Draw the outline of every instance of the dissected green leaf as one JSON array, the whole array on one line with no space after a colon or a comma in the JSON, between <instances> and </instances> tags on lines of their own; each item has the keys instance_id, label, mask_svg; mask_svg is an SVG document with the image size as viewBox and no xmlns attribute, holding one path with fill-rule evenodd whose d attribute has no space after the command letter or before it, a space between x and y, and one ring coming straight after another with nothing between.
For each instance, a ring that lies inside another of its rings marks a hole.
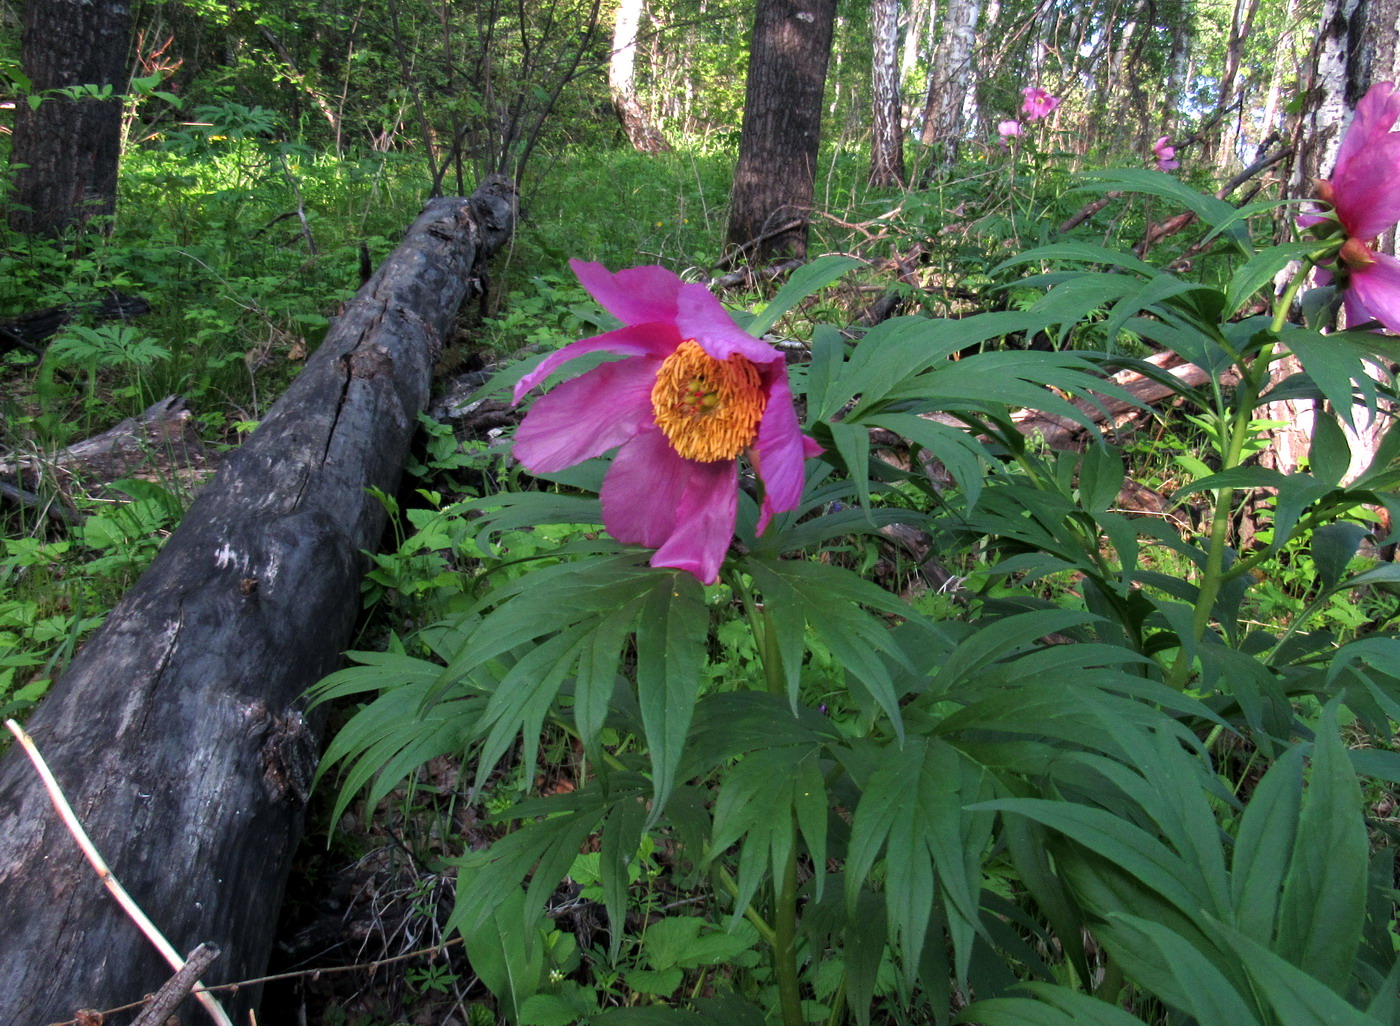
<instances>
[{"instance_id":1,"label":"dissected green leaf","mask_svg":"<svg viewBox=\"0 0 1400 1026\"><path fill-rule=\"evenodd\" d=\"M641 611L637 633L637 677L638 699L652 767L654 792L647 828L656 822L675 783L675 770L681 757L703 677L701 670L706 658L709 635L709 615L698 580L688 572L659 573Z\"/></svg>"},{"instance_id":2,"label":"dissected green leaf","mask_svg":"<svg viewBox=\"0 0 1400 1026\"><path fill-rule=\"evenodd\" d=\"M979 769L966 762L958 751L942 741L910 737L902 748L890 747L883 751L880 763L865 784L854 815L846 871L848 909L854 910L860 887L883 849L885 860L886 911L906 966L918 965L935 897L935 877L942 885L943 900L954 942L955 970L965 982L973 932L979 929L978 895L981 885L981 853L990 836L992 818L966 807L982 793L984 782Z\"/></svg>"},{"instance_id":3,"label":"dissected green leaf","mask_svg":"<svg viewBox=\"0 0 1400 1026\"><path fill-rule=\"evenodd\" d=\"M864 266L865 262L856 258L832 254L823 256L797 269L774 297L747 327L749 333L758 337L770 330L780 317L802 300L830 284L855 267Z\"/></svg>"}]
</instances>

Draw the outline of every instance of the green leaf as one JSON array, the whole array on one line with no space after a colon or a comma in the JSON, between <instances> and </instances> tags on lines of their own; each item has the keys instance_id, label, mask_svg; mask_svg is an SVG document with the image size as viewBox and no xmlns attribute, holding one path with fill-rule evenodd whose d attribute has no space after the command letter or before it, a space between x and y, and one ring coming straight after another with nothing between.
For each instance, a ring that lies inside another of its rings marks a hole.
<instances>
[{"instance_id":1,"label":"green leaf","mask_svg":"<svg viewBox=\"0 0 1400 1026\"><path fill-rule=\"evenodd\" d=\"M1324 590L1329 590L1338 583L1368 532L1364 525L1350 521L1336 521L1314 529L1311 540L1311 554L1318 572L1319 582Z\"/></svg>"},{"instance_id":2,"label":"green leaf","mask_svg":"<svg viewBox=\"0 0 1400 1026\"><path fill-rule=\"evenodd\" d=\"M1023 998L1000 998L974 1002L961 1012L955 1023L977 1023L983 1026L1141 1026L1143 1021L1101 999L1065 987L1045 983L1029 982L1020 985L1018 989L1032 993L1038 1000Z\"/></svg>"},{"instance_id":3,"label":"green leaf","mask_svg":"<svg viewBox=\"0 0 1400 1026\"><path fill-rule=\"evenodd\" d=\"M1196 1022L1234 1026L1247 1026L1261 1021L1230 982L1195 945L1161 924L1136 916L1111 912L1099 932L1112 956L1122 962L1127 975L1136 982L1192 1016Z\"/></svg>"},{"instance_id":4,"label":"green leaf","mask_svg":"<svg viewBox=\"0 0 1400 1026\"><path fill-rule=\"evenodd\" d=\"M929 686L933 694L946 694L958 688L966 678L977 673L990 664L1037 644L1045 636L1096 621L1097 617L1084 611L1060 609L1047 609L1018 614L983 625L959 645L943 663Z\"/></svg>"},{"instance_id":5,"label":"green leaf","mask_svg":"<svg viewBox=\"0 0 1400 1026\"><path fill-rule=\"evenodd\" d=\"M1379 1021L1347 1002L1343 996L1300 967L1296 966L1225 923L1217 923L1213 926L1236 953L1245 971L1256 981L1259 994L1271 1003L1281 1026L1381 1026Z\"/></svg>"},{"instance_id":6,"label":"green leaf","mask_svg":"<svg viewBox=\"0 0 1400 1026\"><path fill-rule=\"evenodd\" d=\"M580 740L589 756L597 763L601 761L597 746L598 737L610 708L619 678L623 650L644 600L639 599L625 605L598 621L579 658L575 680L573 713Z\"/></svg>"},{"instance_id":7,"label":"green leaf","mask_svg":"<svg viewBox=\"0 0 1400 1026\"><path fill-rule=\"evenodd\" d=\"M1209 195L1196 191L1172 176L1156 170L1120 168L1101 171L1084 172L1082 177L1095 183L1092 188L1096 191L1129 191L1158 196L1171 201L1195 213L1204 223L1213 227L1224 225L1226 234L1241 253L1253 253L1247 230L1237 220L1237 211L1232 205Z\"/></svg>"},{"instance_id":8,"label":"green leaf","mask_svg":"<svg viewBox=\"0 0 1400 1026\"><path fill-rule=\"evenodd\" d=\"M493 914L485 918L476 926L463 931L467 954L473 970L501 1004L508 1019L516 1019L522 1003L541 988L544 971L544 947L526 936L527 928L523 927L525 895L517 886L504 894Z\"/></svg>"},{"instance_id":9,"label":"green leaf","mask_svg":"<svg viewBox=\"0 0 1400 1026\"><path fill-rule=\"evenodd\" d=\"M934 899L935 872L941 882L949 929L954 941L954 966L957 977L965 986L973 933L980 932L978 895L981 888L981 858L991 833L993 818L967 808L985 789L980 767L972 766L955 748L938 739L910 738L903 748L887 747L863 790L852 824L846 875L848 914L854 913L861 888L882 849L886 858L886 912L893 931L898 937L905 967L917 966L926 937Z\"/></svg>"},{"instance_id":10,"label":"green leaf","mask_svg":"<svg viewBox=\"0 0 1400 1026\"><path fill-rule=\"evenodd\" d=\"M1125 475L1121 453L1115 447L1104 445L1090 445L1083 454L1079 469L1079 489L1080 501L1084 508L1091 512L1103 512L1116 503L1122 488Z\"/></svg>"},{"instance_id":11,"label":"green leaf","mask_svg":"<svg viewBox=\"0 0 1400 1026\"><path fill-rule=\"evenodd\" d=\"M625 798L615 803L609 811L602 832L598 870L610 929L609 948L612 959L616 959L626 932L626 904L630 880L629 871L634 865L643 836L647 809L642 795L636 794L629 801Z\"/></svg>"},{"instance_id":12,"label":"green leaf","mask_svg":"<svg viewBox=\"0 0 1400 1026\"><path fill-rule=\"evenodd\" d=\"M831 565L799 560L765 560L750 555L743 564L764 596L782 596L786 603L765 601L779 627L780 638L797 637L797 619L800 615L846 671L865 690L889 718L897 733L903 730L891 664L913 674L915 670L886 623L864 611L863 606L915 619L918 615L900 599L849 570ZM785 669L794 672L788 665L788 649L784 650Z\"/></svg>"},{"instance_id":13,"label":"green leaf","mask_svg":"<svg viewBox=\"0 0 1400 1026\"><path fill-rule=\"evenodd\" d=\"M648 925L642 937L643 957L652 968L659 971L675 968L696 968L733 961L759 942L756 928L741 918L730 932L718 930L699 917L673 916L661 919Z\"/></svg>"},{"instance_id":14,"label":"green leaf","mask_svg":"<svg viewBox=\"0 0 1400 1026\"><path fill-rule=\"evenodd\" d=\"M1360 787L1340 739L1336 720L1338 703L1336 699L1325 708L1317 726L1310 777L1283 891L1279 915L1277 952L1335 991L1343 991L1350 979L1365 920L1368 846Z\"/></svg>"},{"instance_id":15,"label":"green leaf","mask_svg":"<svg viewBox=\"0 0 1400 1026\"><path fill-rule=\"evenodd\" d=\"M665 997L673 993L683 981L683 972L675 967L659 970L634 969L628 972L625 978L629 988L639 993Z\"/></svg>"},{"instance_id":16,"label":"green leaf","mask_svg":"<svg viewBox=\"0 0 1400 1026\"><path fill-rule=\"evenodd\" d=\"M1061 801L1031 798L1010 798L981 803L970 807L975 810L993 810L1026 816L1050 827L1082 845L1089 851L1119 866L1144 886L1156 892L1191 919L1209 905L1209 899L1199 891L1199 882L1178 856L1156 839L1137 827L1104 810Z\"/></svg>"},{"instance_id":17,"label":"green leaf","mask_svg":"<svg viewBox=\"0 0 1400 1026\"><path fill-rule=\"evenodd\" d=\"M1266 945L1273 943L1281 894L1295 844L1302 797L1303 746L1296 746L1285 752L1258 783L1242 816L1234 848L1231 870L1232 904L1237 925L1246 934Z\"/></svg>"},{"instance_id":18,"label":"green leaf","mask_svg":"<svg viewBox=\"0 0 1400 1026\"><path fill-rule=\"evenodd\" d=\"M559 994L537 993L525 1000L519 1007L518 1026L569 1026L597 1012L597 999L590 993L586 998L584 990L576 984L570 984L568 989Z\"/></svg>"},{"instance_id":19,"label":"green leaf","mask_svg":"<svg viewBox=\"0 0 1400 1026\"><path fill-rule=\"evenodd\" d=\"M1026 263L1073 261L1134 270L1148 278L1154 277L1160 273L1159 269L1130 253L1084 242L1064 241L1035 248L1008 259L997 265L987 273L996 278L1004 269Z\"/></svg>"},{"instance_id":20,"label":"green leaf","mask_svg":"<svg viewBox=\"0 0 1400 1026\"><path fill-rule=\"evenodd\" d=\"M929 459L942 463L964 491L966 509L970 510L977 505L985 481L984 466L991 458L982 443L968 431L909 414L891 412L865 418L865 424L871 427L883 428L925 449Z\"/></svg>"},{"instance_id":21,"label":"green leaf","mask_svg":"<svg viewBox=\"0 0 1400 1026\"><path fill-rule=\"evenodd\" d=\"M1334 487L1339 484L1350 468L1351 456L1351 444L1336 419L1329 411L1316 410L1313 417L1312 440L1309 448L1308 465L1311 472L1326 483Z\"/></svg>"},{"instance_id":22,"label":"green leaf","mask_svg":"<svg viewBox=\"0 0 1400 1026\"><path fill-rule=\"evenodd\" d=\"M721 857L727 848L742 840L738 870L738 893L735 900L734 922L739 918L765 880L781 878L793 846L794 805L803 792L814 793L823 809L819 825L808 820L808 843L815 862L819 853L824 862L826 837L825 790L815 756L815 745L766 748L751 752L724 774L715 806L709 860Z\"/></svg>"},{"instance_id":23,"label":"green leaf","mask_svg":"<svg viewBox=\"0 0 1400 1026\"><path fill-rule=\"evenodd\" d=\"M797 269L765 308L747 325L747 331L755 337L760 337L771 329L784 314L802 300L835 281L851 269L865 265L865 261L851 257L836 255L825 255Z\"/></svg>"},{"instance_id":24,"label":"green leaf","mask_svg":"<svg viewBox=\"0 0 1400 1026\"><path fill-rule=\"evenodd\" d=\"M1377 383L1368 372L1368 365L1386 380L1390 375L1383 358L1374 351L1381 337L1362 332L1338 332L1327 334L1301 328L1283 330L1279 338L1297 357L1305 372L1331 404L1333 413L1352 429L1359 428L1354 418L1356 405L1363 405L1371 419L1375 416L1377 408Z\"/></svg>"},{"instance_id":25,"label":"green leaf","mask_svg":"<svg viewBox=\"0 0 1400 1026\"><path fill-rule=\"evenodd\" d=\"M811 359L804 378L808 417L807 428L820 419L821 411L827 409L827 396L835 376L839 373L844 361L845 341L839 332L831 325L820 324L814 329L811 347Z\"/></svg>"},{"instance_id":26,"label":"green leaf","mask_svg":"<svg viewBox=\"0 0 1400 1026\"><path fill-rule=\"evenodd\" d=\"M637 632L637 673L638 699L653 771L654 796L647 829L659 819L675 782L675 770L681 757L703 676L709 637L709 614L699 582L687 571L660 573L641 611Z\"/></svg>"},{"instance_id":27,"label":"green leaf","mask_svg":"<svg viewBox=\"0 0 1400 1026\"><path fill-rule=\"evenodd\" d=\"M1317 247L1317 243L1312 241L1301 241L1280 244L1259 250L1233 274L1226 290L1225 318L1233 317L1265 284L1270 282L1280 270Z\"/></svg>"},{"instance_id":28,"label":"green leaf","mask_svg":"<svg viewBox=\"0 0 1400 1026\"><path fill-rule=\"evenodd\" d=\"M641 1007L618 1007L608 1008L592 1018L592 1022L600 1026L711 1026L711 1021L695 1012L676 1008L669 1008L657 1005L650 1005Z\"/></svg>"},{"instance_id":29,"label":"green leaf","mask_svg":"<svg viewBox=\"0 0 1400 1026\"><path fill-rule=\"evenodd\" d=\"M859 891L853 911L847 915L844 931L845 974L848 991L848 1007L852 1009L860 1026L869 1026L870 1014L879 980L879 971L887 950L888 923L885 908L877 893L864 886ZM944 965L942 975L946 979L948 971Z\"/></svg>"}]
</instances>

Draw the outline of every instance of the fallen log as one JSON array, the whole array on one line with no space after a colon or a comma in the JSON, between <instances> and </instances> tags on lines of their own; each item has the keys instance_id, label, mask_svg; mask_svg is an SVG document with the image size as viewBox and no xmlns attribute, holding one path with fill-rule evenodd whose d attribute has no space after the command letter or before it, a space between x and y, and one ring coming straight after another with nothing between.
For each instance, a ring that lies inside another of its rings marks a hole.
<instances>
[{"instance_id":1,"label":"fallen log","mask_svg":"<svg viewBox=\"0 0 1400 1026\"><path fill-rule=\"evenodd\" d=\"M1177 388L1196 388L1206 383L1211 375L1204 368L1187 362L1174 352L1162 351L1144 359L1143 363L1156 367L1162 373L1156 378L1132 369L1121 370L1108 379L1133 397L1136 403L1105 397L1096 403L1087 399L1072 399L1073 405L1095 424L1116 428L1142 414L1145 407L1177 394ZM1089 431L1077 421L1040 411L1020 410L1011 417L1018 430L1028 436L1040 436L1048 448L1061 450L1082 450L1089 442ZM1238 376L1231 370L1221 375L1223 384L1234 385ZM1180 383L1175 387L1158 378L1168 376Z\"/></svg>"},{"instance_id":2,"label":"fallen log","mask_svg":"<svg viewBox=\"0 0 1400 1026\"><path fill-rule=\"evenodd\" d=\"M107 290L96 303L77 303L48 308L0 321L0 355L17 348L21 348L40 358L44 355L40 344L57 333L75 319L86 317L94 321L126 320L149 313L150 305L144 298L121 293L115 290Z\"/></svg>"},{"instance_id":3,"label":"fallen log","mask_svg":"<svg viewBox=\"0 0 1400 1026\"><path fill-rule=\"evenodd\" d=\"M19 455L0 461L0 495L71 524L84 519L73 507L73 498L80 493L103 494L112 483L129 476L157 482L185 494L193 494L211 473L218 458L205 447L194 426L193 414L183 398L171 395L157 401L136 417L128 418L96 436L80 440L51 455L35 453Z\"/></svg>"},{"instance_id":4,"label":"fallen log","mask_svg":"<svg viewBox=\"0 0 1400 1026\"><path fill-rule=\"evenodd\" d=\"M323 343L245 445L228 456L155 561L89 641L26 724L96 846L137 903L179 952L206 942L223 952L204 977L209 986L256 977L266 964L289 863L300 833L308 782L319 751L319 725L300 711L303 690L336 667L360 606L361 550L377 545L385 515L367 489L395 490L419 411L426 405L433 365L478 265L506 239L514 223L514 194L507 180L490 180L470 199L435 199L334 325ZM112 1009L160 988L170 971L111 900L51 808L48 797L22 752L13 746L0 760L0 1021L27 1026L71 1019L78 1008ZM254 986L225 999L232 1020L245 1024L260 995ZM109 1015L106 1026L129 1022L134 1012Z\"/></svg>"}]
</instances>

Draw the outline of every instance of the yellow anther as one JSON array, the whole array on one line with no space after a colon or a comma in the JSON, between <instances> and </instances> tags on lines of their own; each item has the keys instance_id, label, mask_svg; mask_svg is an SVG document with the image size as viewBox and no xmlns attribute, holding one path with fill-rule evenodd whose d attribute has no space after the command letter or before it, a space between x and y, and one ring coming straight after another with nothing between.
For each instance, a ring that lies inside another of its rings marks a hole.
<instances>
[{"instance_id":1,"label":"yellow anther","mask_svg":"<svg viewBox=\"0 0 1400 1026\"><path fill-rule=\"evenodd\" d=\"M679 455L702 462L732 459L753 443L766 403L758 367L738 354L722 361L708 355L696 341L684 341L662 364L651 394L655 420Z\"/></svg>"}]
</instances>

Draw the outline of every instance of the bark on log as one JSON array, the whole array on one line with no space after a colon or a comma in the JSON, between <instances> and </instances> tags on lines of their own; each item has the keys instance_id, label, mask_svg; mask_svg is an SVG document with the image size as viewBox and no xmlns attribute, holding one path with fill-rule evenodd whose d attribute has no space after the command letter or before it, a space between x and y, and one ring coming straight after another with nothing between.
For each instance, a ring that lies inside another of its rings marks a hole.
<instances>
[{"instance_id":1,"label":"bark on log","mask_svg":"<svg viewBox=\"0 0 1400 1026\"><path fill-rule=\"evenodd\" d=\"M478 264L505 240L513 224L514 196L508 181L489 181L470 199L433 199L397 249L350 304L292 386L200 495L160 555L84 648L26 725L111 869L179 951L207 941L224 953L204 980L210 985L255 977L265 967L289 862L300 832L307 784L318 754L319 727L298 709L303 689L336 667L360 604L361 550L378 544L385 516L366 488L393 490L429 389L432 367ZM81 1007L114 1008L158 989L170 972L106 893L57 818L23 751L13 746L0 765L0 1024L40 1024L69 1019ZM226 1001L233 1020L246 1023L260 988L248 988ZM112 1015L107 1026L128 1022L131 1015Z\"/></svg>"}]
</instances>

